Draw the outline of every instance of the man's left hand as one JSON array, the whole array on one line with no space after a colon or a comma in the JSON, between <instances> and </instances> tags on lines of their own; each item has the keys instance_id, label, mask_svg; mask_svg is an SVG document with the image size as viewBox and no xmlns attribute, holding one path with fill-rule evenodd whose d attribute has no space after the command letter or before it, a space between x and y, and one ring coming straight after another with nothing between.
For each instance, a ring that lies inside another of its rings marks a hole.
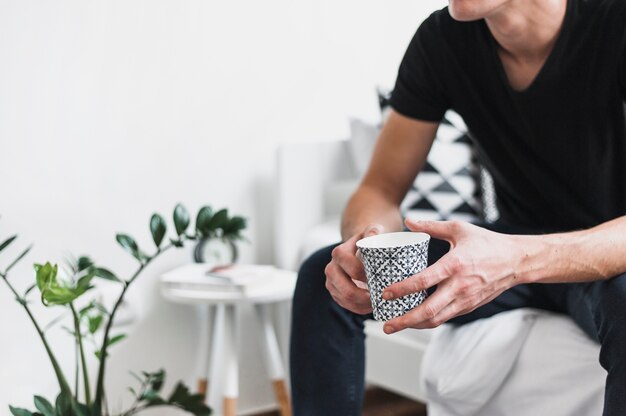
<instances>
[{"instance_id":1,"label":"man's left hand","mask_svg":"<svg viewBox=\"0 0 626 416\"><path fill-rule=\"evenodd\" d=\"M383 293L383 299L390 300L427 289L437 285L437 290L421 304L404 315L388 321L384 326L385 333L392 333L408 328L434 328L457 316L468 313L492 300L506 290L520 283L516 272L524 256L524 252L520 236L502 234L487 230L471 224L457 221L419 221L407 220L406 225L412 231L424 232L435 238L447 241L452 245L450 251L435 263L423 271L388 287Z\"/></svg>"}]
</instances>

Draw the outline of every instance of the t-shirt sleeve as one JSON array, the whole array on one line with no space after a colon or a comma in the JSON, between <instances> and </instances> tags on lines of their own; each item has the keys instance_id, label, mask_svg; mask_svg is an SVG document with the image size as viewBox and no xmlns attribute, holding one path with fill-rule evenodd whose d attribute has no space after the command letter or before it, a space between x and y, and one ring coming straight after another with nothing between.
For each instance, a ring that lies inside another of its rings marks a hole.
<instances>
[{"instance_id":1,"label":"t-shirt sleeve","mask_svg":"<svg viewBox=\"0 0 626 416\"><path fill-rule=\"evenodd\" d=\"M395 86L390 101L391 107L399 113L408 117L428 121L440 121L449 106L444 93L443 84L437 75L441 73L438 69L442 57L437 51L437 44L442 41L437 35L437 19L433 14L419 28L410 43L399 68Z\"/></svg>"}]
</instances>

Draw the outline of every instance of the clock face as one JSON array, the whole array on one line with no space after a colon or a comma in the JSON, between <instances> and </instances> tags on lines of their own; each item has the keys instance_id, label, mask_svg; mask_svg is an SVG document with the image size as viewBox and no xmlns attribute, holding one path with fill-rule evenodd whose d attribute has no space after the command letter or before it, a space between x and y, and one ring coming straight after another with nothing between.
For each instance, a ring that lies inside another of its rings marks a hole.
<instances>
[{"instance_id":1,"label":"clock face","mask_svg":"<svg viewBox=\"0 0 626 416\"><path fill-rule=\"evenodd\" d=\"M213 238L209 239L205 239L200 241L196 247L194 255L196 262L210 263L214 266L220 266L234 263L237 255L236 248L233 242L218 238Z\"/></svg>"}]
</instances>

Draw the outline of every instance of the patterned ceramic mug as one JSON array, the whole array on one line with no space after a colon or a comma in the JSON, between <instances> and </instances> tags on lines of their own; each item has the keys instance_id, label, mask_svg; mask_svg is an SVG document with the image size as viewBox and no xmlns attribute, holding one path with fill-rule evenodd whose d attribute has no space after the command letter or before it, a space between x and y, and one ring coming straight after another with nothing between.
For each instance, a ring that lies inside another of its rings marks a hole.
<instances>
[{"instance_id":1,"label":"patterned ceramic mug","mask_svg":"<svg viewBox=\"0 0 626 416\"><path fill-rule=\"evenodd\" d=\"M374 318L380 321L385 321L404 314L422 303L426 296L426 291L414 293L392 301L382 300L382 293L384 289L392 284L402 280L427 268L428 246L431 237L426 233L412 232L397 232L376 235L359 240L356 244L360 251L360 255L364 266L369 288Z\"/></svg>"}]
</instances>

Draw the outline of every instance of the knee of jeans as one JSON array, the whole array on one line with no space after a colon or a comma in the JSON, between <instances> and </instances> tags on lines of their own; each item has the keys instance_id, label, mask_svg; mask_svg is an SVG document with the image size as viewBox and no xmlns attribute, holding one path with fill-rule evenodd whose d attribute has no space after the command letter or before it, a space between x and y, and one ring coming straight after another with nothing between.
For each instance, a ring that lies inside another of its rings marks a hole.
<instances>
[{"instance_id":1,"label":"knee of jeans","mask_svg":"<svg viewBox=\"0 0 626 416\"><path fill-rule=\"evenodd\" d=\"M602 282L602 287L597 300L602 308L604 305L611 313L621 317L626 317L626 274L623 274Z\"/></svg>"},{"instance_id":2,"label":"knee of jeans","mask_svg":"<svg viewBox=\"0 0 626 416\"><path fill-rule=\"evenodd\" d=\"M610 336L613 339L619 339L621 344L626 346L626 273L605 281L599 282L591 289L590 298L594 311L594 319L600 341Z\"/></svg>"},{"instance_id":3,"label":"knee of jeans","mask_svg":"<svg viewBox=\"0 0 626 416\"><path fill-rule=\"evenodd\" d=\"M294 295L294 299L304 296L309 297L314 296L315 292L322 290L326 291L325 284L325 269L332 257L332 251L336 245L332 245L321 249L309 256L302 264L298 273L298 281Z\"/></svg>"},{"instance_id":4,"label":"knee of jeans","mask_svg":"<svg viewBox=\"0 0 626 416\"><path fill-rule=\"evenodd\" d=\"M325 247L317 251L308 257L302 264L299 270L298 278L305 278L308 276L315 276L324 275L325 271L325 268L332 259L332 251L337 245L330 245L332 246Z\"/></svg>"}]
</instances>

